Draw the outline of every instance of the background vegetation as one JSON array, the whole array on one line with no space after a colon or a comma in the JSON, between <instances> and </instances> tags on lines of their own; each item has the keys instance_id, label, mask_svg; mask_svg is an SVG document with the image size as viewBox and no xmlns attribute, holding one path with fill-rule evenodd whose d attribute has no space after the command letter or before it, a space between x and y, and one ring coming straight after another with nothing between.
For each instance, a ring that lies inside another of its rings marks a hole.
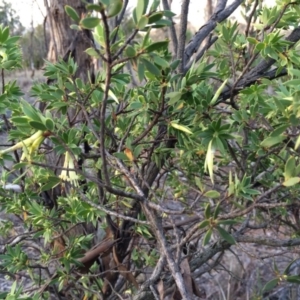
<instances>
[{"instance_id":1,"label":"background vegetation","mask_svg":"<svg viewBox=\"0 0 300 300\"><path fill-rule=\"evenodd\" d=\"M278 0L273 7L264 6L264 1L217 1L207 22L192 37L186 38L189 0L182 1L180 21L176 28L168 1L138 0L131 12L127 0L101 1L96 3L64 0L64 5L53 0L47 6L49 38L47 58L44 68L45 82L37 82L32 86L31 95L37 102L33 105L22 99L22 92L15 82L7 82L3 73L23 66L19 39L10 34L8 27L2 26L0 32L0 67L2 71L2 91L0 98L3 131L7 131L9 144L0 151L2 168L0 198L2 210L7 216L1 222L2 245L0 270L15 281L10 291L0 294L3 299L171 299L296 299L299 295L299 196L299 80L300 1ZM238 7L245 18L243 27L229 18ZM157 39L161 30L168 31L168 38ZM24 52L24 59L37 62L40 56L27 58ZM21 44L33 38L25 34ZM42 41L43 31L40 26L38 37Z\"/></svg>"}]
</instances>

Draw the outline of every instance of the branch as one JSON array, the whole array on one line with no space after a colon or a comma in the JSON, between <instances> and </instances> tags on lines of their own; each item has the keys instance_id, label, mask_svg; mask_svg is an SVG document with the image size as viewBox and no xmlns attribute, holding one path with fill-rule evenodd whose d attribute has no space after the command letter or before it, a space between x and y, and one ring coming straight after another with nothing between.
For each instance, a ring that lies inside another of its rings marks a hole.
<instances>
[{"instance_id":1,"label":"branch","mask_svg":"<svg viewBox=\"0 0 300 300\"><path fill-rule=\"evenodd\" d=\"M261 61L258 65L244 75L237 83L234 89L230 88L225 89L221 94L216 104L223 102L230 97L238 94L240 90L244 89L244 88L249 86L256 82L258 79L263 78L273 79L282 76L286 75L287 73L286 69L284 69L276 76L277 69L269 71L269 70L276 61L277 60L271 59L267 59ZM300 40L300 26L292 31L290 35L285 39L292 43L291 47Z\"/></svg>"},{"instance_id":2,"label":"branch","mask_svg":"<svg viewBox=\"0 0 300 300\"><path fill-rule=\"evenodd\" d=\"M144 202L142 205L144 213L147 219L151 224L152 229L155 235L160 246L161 252L166 258L170 271L180 293L183 300L191 299L185 286L184 280L178 265L175 261L171 251L168 246L164 232L162 226L161 221L151 210L148 203Z\"/></svg>"},{"instance_id":3,"label":"branch","mask_svg":"<svg viewBox=\"0 0 300 300\"><path fill-rule=\"evenodd\" d=\"M192 259L190 264L192 272L199 268L203 265L207 263L210 259L214 257L217 253L222 252L230 248L231 245L227 242L223 240L221 240L216 243L212 244L209 248L200 255L196 256Z\"/></svg>"},{"instance_id":4,"label":"branch","mask_svg":"<svg viewBox=\"0 0 300 300\"><path fill-rule=\"evenodd\" d=\"M186 67L189 63L193 54L198 50L201 44L209 34L213 31L217 24L228 18L236 9L238 7L242 4L243 0L236 0L229 6L225 9L227 1L225 0L219 0L216 7L214 12L210 19L205 25L201 27L186 47L184 53L183 59L184 63L184 71L187 71Z\"/></svg>"},{"instance_id":5,"label":"branch","mask_svg":"<svg viewBox=\"0 0 300 300\"><path fill-rule=\"evenodd\" d=\"M104 93L103 99L100 112L100 151L102 159L102 168L104 176L104 180L107 185L110 186L110 180L108 172L108 168L106 159L105 140L105 136L106 122L105 124L106 116L105 118L106 113L106 109L108 98L108 94L110 86L111 76L111 66L112 60L110 48L110 33L108 24L106 16L102 9L100 12L103 22L105 34L105 51L107 62L106 69L106 73Z\"/></svg>"},{"instance_id":6,"label":"branch","mask_svg":"<svg viewBox=\"0 0 300 300\"><path fill-rule=\"evenodd\" d=\"M252 243L274 247L284 247L299 246L300 244L300 238L293 239L289 239L281 240L277 238L272 238L264 236L260 237L256 236L239 235L241 236L235 236L236 241L239 242L248 243Z\"/></svg>"},{"instance_id":7,"label":"branch","mask_svg":"<svg viewBox=\"0 0 300 300\"><path fill-rule=\"evenodd\" d=\"M182 59L180 64L179 71L181 73L182 73L184 68L185 62L184 51L186 39L187 22L188 16L188 12L190 1L191 0L183 0L182 3L181 8L180 21L179 38L179 42L177 54L177 59Z\"/></svg>"},{"instance_id":8,"label":"branch","mask_svg":"<svg viewBox=\"0 0 300 300\"><path fill-rule=\"evenodd\" d=\"M127 178L130 182L137 193L144 200L141 203L144 213L147 219L150 224L160 246L161 250L166 258L170 270L175 282L176 282L178 290L179 290L183 300L187 300L190 299L185 286L183 278L178 265L174 260L173 256L171 252L165 237L161 221L153 212L150 208L147 198L147 196L142 189L138 184L133 176L127 169L120 160L114 157L107 153L107 158L109 158L113 161L114 160L120 169L120 170Z\"/></svg>"},{"instance_id":9,"label":"branch","mask_svg":"<svg viewBox=\"0 0 300 300\"><path fill-rule=\"evenodd\" d=\"M199 61L204 54L218 39L216 36L212 37L212 33L211 35L208 39L205 45L196 56L195 59L196 62ZM186 73L191 67L193 63L193 59L192 61L191 59L184 69L184 73Z\"/></svg>"},{"instance_id":10,"label":"branch","mask_svg":"<svg viewBox=\"0 0 300 300\"><path fill-rule=\"evenodd\" d=\"M166 263L166 259L164 255L161 255L157 263L155 268L152 273L152 274L149 279L145 282L143 284L140 288L137 295L134 298L134 300L139 300L144 299L145 295L145 293L143 293L148 287L158 280L164 267ZM147 297L146 299L148 299Z\"/></svg>"},{"instance_id":11,"label":"branch","mask_svg":"<svg viewBox=\"0 0 300 300\"><path fill-rule=\"evenodd\" d=\"M86 195L79 190L79 192L81 196L83 201L87 203L93 207L99 210L104 212L109 215L114 216L121 219L130 221L134 223L142 224L146 225L150 225L149 222L140 220L124 215L120 213L115 212L105 208L103 205L99 205L93 202L86 197Z\"/></svg>"},{"instance_id":12,"label":"branch","mask_svg":"<svg viewBox=\"0 0 300 300\"><path fill-rule=\"evenodd\" d=\"M257 0L255 0L255 3L254 3L252 11L251 11L249 16L248 19L246 28L245 32L245 36L248 37L251 23L255 13L257 9L258 4L259 6L259 1Z\"/></svg>"},{"instance_id":13,"label":"branch","mask_svg":"<svg viewBox=\"0 0 300 300\"><path fill-rule=\"evenodd\" d=\"M172 22L171 26L168 27L168 29L172 44L173 48L173 55L176 56L178 49L178 41L175 27L173 21L171 17L167 18ZM163 5L163 9L166 10L170 10L170 6L169 5L168 0L164 0L162 1Z\"/></svg>"},{"instance_id":14,"label":"branch","mask_svg":"<svg viewBox=\"0 0 300 300\"><path fill-rule=\"evenodd\" d=\"M127 46L133 39L139 31L138 29L135 29L132 33L127 39L124 43L114 55L112 58L112 61L116 60L122 53Z\"/></svg>"}]
</instances>

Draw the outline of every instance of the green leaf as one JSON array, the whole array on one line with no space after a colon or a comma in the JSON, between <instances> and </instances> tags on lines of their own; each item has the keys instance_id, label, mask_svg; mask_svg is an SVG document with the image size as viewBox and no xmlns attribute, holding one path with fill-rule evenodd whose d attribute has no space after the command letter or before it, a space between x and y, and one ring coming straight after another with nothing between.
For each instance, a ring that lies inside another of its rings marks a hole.
<instances>
[{"instance_id":1,"label":"green leaf","mask_svg":"<svg viewBox=\"0 0 300 300\"><path fill-rule=\"evenodd\" d=\"M173 70L175 70L179 65L181 61L182 60L177 59L179 60L175 60L170 64L170 68Z\"/></svg>"},{"instance_id":2,"label":"green leaf","mask_svg":"<svg viewBox=\"0 0 300 300\"><path fill-rule=\"evenodd\" d=\"M279 126L270 134L270 138L271 136L273 137L278 136L284 133L288 127L288 125L286 124Z\"/></svg>"},{"instance_id":3,"label":"green leaf","mask_svg":"<svg viewBox=\"0 0 300 300\"><path fill-rule=\"evenodd\" d=\"M52 176L48 178L49 180L49 182L48 182L41 187L40 192L41 192L45 191L50 190L56 186L61 182L61 179L57 177Z\"/></svg>"},{"instance_id":4,"label":"green leaf","mask_svg":"<svg viewBox=\"0 0 300 300\"><path fill-rule=\"evenodd\" d=\"M290 268L294 265L297 260L298 262L298 258L296 258L296 259L289 263L287 267L285 269L283 273L284 275L288 275L289 271L290 273Z\"/></svg>"},{"instance_id":5,"label":"green leaf","mask_svg":"<svg viewBox=\"0 0 300 300\"><path fill-rule=\"evenodd\" d=\"M117 16L121 11L123 6L123 0L110 0L107 9L107 17L109 18Z\"/></svg>"},{"instance_id":6,"label":"green leaf","mask_svg":"<svg viewBox=\"0 0 300 300\"><path fill-rule=\"evenodd\" d=\"M296 177L294 176L298 174L295 174L296 166L296 161L294 157L292 155L287 161L285 165L284 175L285 179L285 181L286 181L292 177Z\"/></svg>"},{"instance_id":7,"label":"green leaf","mask_svg":"<svg viewBox=\"0 0 300 300\"><path fill-rule=\"evenodd\" d=\"M14 124L23 125L28 125L29 120L28 117L12 117L11 120Z\"/></svg>"},{"instance_id":8,"label":"green leaf","mask_svg":"<svg viewBox=\"0 0 300 300\"><path fill-rule=\"evenodd\" d=\"M265 44L261 42L257 43L259 44L256 44L255 50L258 51L263 51L261 50L265 49Z\"/></svg>"},{"instance_id":9,"label":"green leaf","mask_svg":"<svg viewBox=\"0 0 300 300\"><path fill-rule=\"evenodd\" d=\"M225 86L227 83L228 79L226 79L218 89L215 94L210 103L212 105L216 104L215 103L218 99Z\"/></svg>"},{"instance_id":10,"label":"green leaf","mask_svg":"<svg viewBox=\"0 0 300 300\"><path fill-rule=\"evenodd\" d=\"M279 281L279 279L277 278L275 278L266 283L262 290L262 293L265 293L270 291L277 286L277 285Z\"/></svg>"},{"instance_id":11,"label":"green leaf","mask_svg":"<svg viewBox=\"0 0 300 300\"><path fill-rule=\"evenodd\" d=\"M151 6L150 11L155 11L158 7L160 3L160 0L153 0L153 2Z\"/></svg>"},{"instance_id":12,"label":"green leaf","mask_svg":"<svg viewBox=\"0 0 300 300\"><path fill-rule=\"evenodd\" d=\"M147 16L142 16L139 20L137 24L137 29L141 30L145 28L148 23L148 19L149 20Z\"/></svg>"},{"instance_id":13,"label":"green leaf","mask_svg":"<svg viewBox=\"0 0 300 300\"><path fill-rule=\"evenodd\" d=\"M45 122L44 122L47 129L51 131L53 131L54 127L54 123L52 119L48 118L46 118Z\"/></svg>"},{"instance_id":14,"label":"green leaf","mask_svg":"<svg viewBox=\"0 0 300 300\"><path fill-rule=\"evenodd\" d=\"M203 239L203 246L207 245L209 242L210 241L213 230L211 229L209 229L206 233Z\"/></svg>"},{"instance_id":15,"label":"green leaf","mask_svg":"<svg viewBox=\"0 0 300 300\"><path fill-rule=\"evenodd\" d=\"M139 21L144 13L144 12L147 8L146 6L148 1L146 0L138 0L137 2L136 11L136 15L138 23Z\"/></svg>"},{"instance_id":16,"label":"green leaf","mask_svg":"<svg viewBox=\"0 0 300 300\"><path fill-rule=\"evenodd\" d=\"M110 0L99 0L105 7L109 5L110 4Z\"/></svg>"},{"instance_id":17,"label":"green leaf","mask_svg":"<svg viewBox=\"0 0 300 300\"><path fill-rule=\"evenodd\" d=\"M79 31L81 30L80 26L79 26L75 24L71 24L70 27L70 28L74 30Z\"/></svg>"},{"instance_id":18,"label":"green leaf","mask_svg":"<svg viewBox=\"0 0 300 300\"><path fill-rule=\"evenodd\" d=\"M174 91L176 92L173 92L166 94L166 97L170 98L169 104L171 105L176 104L176 102L180 100L182 96L182 92Z\"/></svg>"},{"instance_id":19,"label":"green leaf","mask_svg":"<svg viewBox=\"0 0 300 300\"><path fill-rule=\"evenodd\" d=\"M295 146L294 150L295 149L296 151L299 147L300 143L300 134L299 137L298 136Z\"/></svg>"},{"instance_id":20,"label":"green leaf","mask_svg":"<svg viewBox=\"0 0 300 300\"><path fill-rule=\"evenodd\" d=\"M84 28L88 29L92 29L96 27L100 23L100 19L95 17L87 17L85 18L80 21L80 25Z\"/></svg>"},{"instance_id":21,"label":"green leaf","mask_svg":"<svg viewBox=\"0 0 300 300\"><path fill-rule=\"evenodd\" d=\"M171 18L177 15L173 12L169 10L164 10L163 12L164 16Z\"/></svg>"},{"instance_id":22,"label":"green leaf","mask_svg":"<svg viewBox=\"0 0 300 300\"><path fill-rule=\"evenodd\" d=\"M218 224L227 225L234 225L238 223L238 221L237 220L233 220L230 219L226 220L220 220L219 219Z\"/></svg>"},{"instance_id":23,"label":"green leaf","mask_svg":"<svg viewBox=\"0 0 300 300\"><path fill-rule=\"evenodd\" d=\"M145 52L149 53L157 51L164 50L168 48L169 40L165 40L165 41L156 42L151 44L144 49Z\"/></svg>"},{"instance_id":24,"label":"green leaf","mask_svg":"<svg viewBox=\"0 0 300 300\"><path fill-rule=\"evenodd\" d=\"M286 81L284 84L287 86L299 86L300 84L300 79L294 79L292 80Z\"/></svg>"},{"instance_id":25,"label":"green leaf","mask_svg":"<svg viewBox=\"0 0 300 300\"><path fill-rule=\"evenodd\" d=\"M143 61L142 63L139 59L138 64L138 77L140 82L142 82L145 76L145 67L143 63Z\"/></svg>"},{"instance_id":26,"label":"green leaf","mask_svg":"<svg viewBox=\"0 0 300 300\"><path fill-rule=\"evenodd\" d=\"M179 123L172 122L170 123L171 127L172 127L176 129L184 132L189 134L193 134L192 133L189 128L183 125L177 124Z\"/></svg>"},{"instance_id":27,"label":"green leaf","mask_svg":"<svg viewBox=\"0 0 300 300\"><path fill-rule=\"evenodd\" d=\"M68 16L72 17L70 18L72 19L76 22L79 22L80 20L80 18L75 9L68 5L65 5L65 10Z\"/></svg>"},{"instance_id":28,"label":"green leaf","mask_svg":"<svg viewBox=\"0 0 300 300\"><path fill-rule=\"evenodd\" d=\"M46 129L47 129L43 123L34 121L29 121L29 125L33 128L39 130L46 131Z\"/></svg>"},{"instance_id":29,"label":"green leaf","mask_svg":"<svg viewBox=\"0 0 300 300\"><path fill-rule=\"evenodd\" d=\"M216 207L214 211L213 218L216 219L217 219L218 215L219 215L221 206L220 207L221 202L218 202Z\"/></svg>"},{"instance_id":30,"label":"green leaf","mask_svg":"<svg viewBox=\"0 0 300 300\"><path fill-rule=\"evenodd\" d=\"M208 191L202 196L213 199L218 198L220 197L220 193L214 190L209 190L211 191Z\"/></svg>"},{"instance_id":31,"label":"green leaf","mask_svg":"<svg viewBox=\"0 0 300 300\"><path fill-rule=\"evenodd\" d=\"M164 15L163 12L159 11L161 12L155 12L149 16L149 20L148 24L151 24L160 20L163 16Z\"/></svg>"},{"instance_id":32,"label":"green leaf","mask_svg":"<svg viewBox=\"0 0 300 300\"><path fill-rule=\"evenodd\" d=\"M41 121L40 117L36 111L28 102L22 100L21 105L22 110L27 117L32 120L37 122L41 122Z\"/></svg>"},{"instance_id":33,"label":"green leaf","mask_svg":"<svg viewBox=\"0 0 300 300\"><path fill-rule=\"evenodd\" d=\"M125 52L127 56L131 58L136 56L136 50L130 45L129 44L126 48Z\"/></svg>"},{"instance_id":34,"label":"green leaf","mask_svg":"<svg viewBox=\"0 0 300 300\"><path fill-rule=\"evenodd\" d=\"M206 203L208 204L206 205L204 214L206 219L209 219L211 216L211 210L210 203Z\"/></svg>"},{"instance_id":35,"label":"green leaf","mask_svg":"<svg viewBox=\"0 0 300 300\"><path fill-rule=\"evenodd\" d=\"M3 62L1 65L0 63L1 68L8 70L16 66L17 66L17 64L15 60L10 60Z\"/></svg>"},{"instance_id":36,"label":"green leaf","mask_svg":"<svg viewBox=\"0 0 300 300\"><path fill-rule=\"evenodd\" d=\"M86 7L88 10L94 10L98 12L100 12L103 8L103 6L96 4L87 4Z\"/></svg>"},{"instance_id":37,"label":"green leaf","mask_svg":"<svg viewBox=\"0 0 300 300\"><path fill-rule=\"evenodd\" d=\"M124 154L126 153L121 152L117 152L113 154L114 156L124 161L128 161L128 157Z\"/></svg>"},{"instance_id":38,"label":"green leaf","mask_svg":"<svg viewBox=\"0 0 300 300\"><path fill-rule=\"evenodd\" d=\"M201 229L207 227L209 224L209 220L205 219L207 220L203 220L199 225L200 230Z\"/></svg>"},{"instance_id":39,"label":"green leaf","mask_svg":"<svg viewBox=\"0 0 300 300\"><path fill-rule=\"evenodd\" d=\"M23 163L18 163L13 166L13 169L16 170L26 167L28 164L28 162L21 162Z\"/></svg>"},{"instance_id":40,"label":"green leaf","mask_svg":"<svg viewBox=\"0 0 300 300\"><path fill-rule=\"evenodd\" d=\"M287 180L283 182L283 185L287 187L293 186L294 185L300 182L300 177L292 177Z\"/></svg>"},{"instance_id":41,"label":"green leaf","mask_svg":"<svg viewBox=\"0 0 300 300\"><path fill-rule=\"evenodd\" d=\"M250 44L252 44L256 45L258 42L255 38L249 37L247 39Z\"/></svg>"},{"instance_id":42,"label":"green leaf","mask_svg":"<svg viewBox=\"0 0 300 300\"><path fill-rule=\"evenodd\" d=\"M225 229L220 226L217 226L217 229L221 237L230 244L232 244L232 245L236 243L236 242L232 235L228 233Z\"/></svg>"},{"instance_id":43,"label":"green leaf","mask_svg":"<svg viewBox=\"0 0 300 300\"><path fill-rule=\"evenodd\" d=\"M169 63L165 60L158 56L155 56L154 59L155 64L159 65L160 66L164 69L169 67Z\"/></svg>"},{"instance_id":44,"label":"green leaf","mask_svg":"<svg viewBox=\"0 0 300 300\"><path fill-rule=\"evenodd\" d=\"M167 26L171 26L172 25L172 21L167 19L162 19L154 23L155 25L150 26L153 28L162 28Z\"/></svg>"},{"instance_id":45,"label":"green leaf","mask_svg":"<svg viewBox=\"0 0 300 300\"><path fill-rule=\"evenodd\" d=\"M288 276L286 277L286 281L292 283L300 284L300 276L295 275L293 276Z\"/></svg>"},{"instance_id":46,"label":"green leaf","mask_svg":"<svg viewBox=\"0 0 300 300\"><path fill-rule=\"evenodd\" d=\"M6 42L6 44L15 44L20 38L20 36L12 36L14 37L10 37Z\"/></svg>"},{"instance_id":47,"label":"green leaf","mask_svg":"<svg viewBox=\"0 0 300 300\"><path fill-rule=\"evenodd\" d=\"M137 25L138 21L137 19L136 8L134 8L132 12L132 18L135 25Z\"/></svg>"},{"instance_id":48,"label":"green leaf","mask_svg":"<svg viewBox=\"0 0 300 300\"><path fill-rule=\"evenodd\" d=\"M147 60L143 58L142 60L141 58L141 61L145 66L148 71L152 74L156 76L161 76L161 72L154 64Z\"/></svg>"},{"instance_id":49,"label":"green leaf","mask_svg":"<svg viewBox=\"0 0 300 300\"><path fill-rule=\"evenodd\" d=\"M93 48L89 48L84 51L89 55L93 57L99 58L100 57L96 50Z\"/></svg>"},{"instance_id":50,"label":"green leaf","mask_svg":"<svg viewBox=\"0 0 300 300\"><path fill-rule=\"evenodd\" d=\"M5 43L9 36L9 27L5 27L2 32L1 39L0 43L1 41L1 43Z\"/></svg>"},{"instance_id":51,"label":"green leaf","mask_svg":"<svg viewBox=\"0 0 300 300\"><path fill-rule=\"evenodd\" d=\"M280 136L272 137L268 137L260 143L260 146L264 148L271 148L273 146L278 144L282 142L286 137L282 135L278 135Z\"/></svg>"}]
</instances>

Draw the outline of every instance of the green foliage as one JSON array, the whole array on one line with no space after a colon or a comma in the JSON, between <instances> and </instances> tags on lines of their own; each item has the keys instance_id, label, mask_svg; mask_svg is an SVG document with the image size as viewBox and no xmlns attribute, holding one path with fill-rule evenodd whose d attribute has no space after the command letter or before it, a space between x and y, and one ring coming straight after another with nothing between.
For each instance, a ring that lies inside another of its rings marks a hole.
<instances>
[{"instance_id":1,"label":"green foliage","mask_svg":"<svg viewBox=\"0 0 300 300\"><path fill-rule=\"evenodd\" d=\"M267 245L276 243L266 235L261 239L251 236L255 228L267 230L282 227L290 238L288 246L300 243L296 238L299 234L298 224L286 219L289 208L299 209L298 199L300 178L299 149L299 104L300 60L298 44L285 39L285 28L295 25L299 10L298 4L287 5L287 1L278 1L278 6L254 11L253 18L261 21L245 35L237 23L226 20L219 22L213 33L218 40L182 73L177 72L182 57L176 60L170 51L171 38L153 42L152 29L172 26L173 12L160 10L160 1L138 0L130 21L133 27L130 37L122 26L111 28L109 19L119 15L123 7L123 1L104 1L87 5L88 13L82 19L74 8L66 5L65 10L75 23L72 28L83 32L89 28L96 44L85 50L89 56L101 62L101 67L85 81L76 75L80 67L71 56L54 63L46 62L44 75L51 84L35 83L30 93L46 108L42 110L21 99L21 92L15 82L6 84L0 97L1 114L12 112L6 119L8 136L13 145L0 151L0 164L4 167L7 160L12 162L11 170L2 173L1 206L4 212L20 216L28 237L39 243L38 254L33 260L23 249L27 245L12 234L14 243L8 242L0 258L1 268L9 272L26 272L35 285L51 286L64 293L72 283L76 287L70 297L100 297L113 273L122 274L133 294L138 287L136 276L156 267L162 255L170 255L164 266L172 271L173 260L180 269L183 259L188 260L189 268L183 270L188 275L209 261L199 261L204 257L213 259L210 253L224 252L231 247L244 241ZM10 37L8 27L0 27L0 69L11 70L22 64L16 37ZM104 260L113 257L114 266L99 275L98 265L85 263L86 257L96 249L92 247L101 230L107 234L102 243L113 242L100 256ZM291 274L290 265L281 275L276 265L276 276L261 289L261 294L270 292L281 282L299 283L299 277ZM93 233L67 235L76 227L83 224L98 227ZM46 270L54 261L56 268L51 279L31 271L35 266ZM10 177L23 188L20 193L7 192L4 188ZM3 222L0 227L1 234L10 236L11 224ZM13 285L11 299L19 299L24 293ZM45 206L45 193L56 193L49 208ZM177 226L174 215L182 215L187 223ZM159 274L164 285L173 280L167 275ZM268 65L263 77L257 68L264 63ZM184 248L190 241L197 245L187 253ZM39 297L39 288L27 297ZM176 209L169 209L170 203L175 203ZM284 240L280 246L287 246Z\"/></svg>"}]
</instances>

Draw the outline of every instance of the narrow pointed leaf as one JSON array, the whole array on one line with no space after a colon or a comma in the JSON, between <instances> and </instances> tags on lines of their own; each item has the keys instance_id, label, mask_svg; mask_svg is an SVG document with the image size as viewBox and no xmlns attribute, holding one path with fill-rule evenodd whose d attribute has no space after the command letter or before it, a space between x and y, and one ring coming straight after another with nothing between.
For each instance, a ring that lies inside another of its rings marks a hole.
<instances>
[{"instance_id":1,"label":"narrow pointed leaf","mask_svg":"<svg viewBox=\"0 0 300 300\"><path fill-rule=\"evenodd\" d=\"M205 208L205 210L204 214L206 219L209 219L211 216L211 210L210 203L208 203Z\"/></svg>"},{"instance_id":2,"label":"narrow pointed leaf","mask_svg":"<svg viewBox=\"0 0 300 300\"><path fill-rule=\"evenodd\" d=\"M220 212L220 206L221 202L218 202L218 203L214 211L213 218L216 219L217 219L218 216Z\"/></svg>"},{"instance_id":3,"label":"narrow pointed leaf","mask_svg":"<svg viewBox=\"0 0 300 300\"><path fill-rule=\"evenodd\" d=\"M169 42L169 40L164 40L166 41L161 41L153 43L145 48L145 52L150 53L156 51L167 49Z\"/></svg>"},{"instance_id":4,"label":"narrow pointed leaf","mask_svg":"<svg viewBox=\"0 0 300 300\"><path fill-rule=\"evenodd\" d=\"M272 137L268 137L263 141L262 141L260 145L262 146L260 147L266 148L270 148L282 142L286 137L282 135L278 135L280 136Z\"/></svg>"},{"instance_id":5,"label":"narrow pointed leaf","mask_svg":"<svg viewBox=\"0 0 300 300\"><path fill-rule=\"evenodd\" d=\"M183 125L178 124L173 122L171 122L170 125L174 128L178 130L182 131L189 134L193 134L192 133L189 128Z\"/></svg>"},{"instance_id":6,"label":"narrow pointed leaf","mask_svg":"<svg viewBox=\"0 0 300 300\"><path fill-rule=\"evenodd\" d=\"M199 225L200 230L202 228L204 228L209 225L209 220L203 220Z\"/></svg>"},{"instance_id":7,"label":"narrow pointed leaf","mask_svg":"<svg viewBox=\"0 0 300 300\"><path fill-rule=\"evenodd\" d=\"M237 243L236 242L232 235L228 233L225 229L219 226L217 226L217 229L220 235L224 240L233 245L233 244Z\"/></svg>"},{"instance_id":8,"label":"narrow pointed leaf","mask_svg":"<svg viewBox=\"0 0 300 300\"><path fill-rule=\"evenodd\" d=\"M286 278L287 282L300 284L300 276L295 275L293 276L287 276Z\"/></svg>"},{"instance_id":9,"label":"narrow pointed leaf","mask_svg":"<svg viewBox=\"0 0 300 300\"><path fill-rule=\"evenodd\" d=\"M219 88L216 92L213 98L210 103L212 105L216 104L215 103L218 99L225 86L227 83L228 79L226 79Z\"/></svg>"},{"instance_id":10,"label":"narrow pointed leaf","mask_svg":"<svg viewBox=\"0 0 300 300\"><path fill-rule=\"evenodd\" d=\"M213 230L211 229L209 229L206 233L203 240L203 246L207 245L209 242L210 241Z\"/></svg>"},{"instance_id":11,"label":"narrow pointed leaf","mask_svg":"<svg viewBox=\"0 0 300 300\"><path fill-rule=\"evenodd\" d=\"M276 287L279 281L279 279L277 278L275 278L266 283L262 291L264 293L271 291L272 289Z\"/></svg>"}]
</instances>

